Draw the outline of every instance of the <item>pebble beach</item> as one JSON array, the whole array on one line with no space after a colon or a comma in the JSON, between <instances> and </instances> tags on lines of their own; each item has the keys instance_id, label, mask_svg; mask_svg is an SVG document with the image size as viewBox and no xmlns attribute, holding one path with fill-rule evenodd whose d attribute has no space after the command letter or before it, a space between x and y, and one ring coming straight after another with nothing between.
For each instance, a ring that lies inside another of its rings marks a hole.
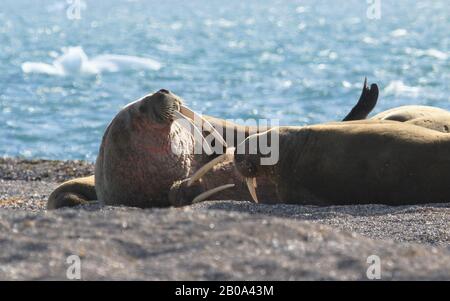
<instances>
[{"instance_id":1,"label":"pebble beach","mask_svg":"<svg viewBox=\"0 0 450 301\"><path fill-rule=\"evenodd\" d=\"M81 161L26 160L5 158L0 161L0 280L67 280L67 256L80 256L82 280L368 280L369 256L376 255L380 260L380 280L450 280L450 203L394 207L378 205L324 207L283 205L261 205L227 200L202 203L181 208L143 209L104 206L95 204L72 209L49 211L45 209L46 199L53 189L63 181L93 173L93 164Z\"/></svg>"}]
</instances>

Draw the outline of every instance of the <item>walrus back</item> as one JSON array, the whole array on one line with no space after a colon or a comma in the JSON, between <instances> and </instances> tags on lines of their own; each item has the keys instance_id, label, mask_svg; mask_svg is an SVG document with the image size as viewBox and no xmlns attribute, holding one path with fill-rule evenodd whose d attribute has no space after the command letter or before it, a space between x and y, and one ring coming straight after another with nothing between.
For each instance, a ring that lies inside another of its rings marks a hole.
<instances>
[{"instance_id":1,"label":"walrus back","mask_svg":"<svg viewBox=\"0 0 450 301\"><path fill-rule=\"evenodd\" d=\"M434 202L444 202L450 200L450 137L445 134L411 125L399 123L380 123L368 124L328 125L311 126L301 130L287 129L289 136L300 136L296 139L291 139L288 147L280 143L280 170L281 178L280 182L283 201L309 203L305 196L316 199L315 202L326 204L343 204L376 203L394 205Z\"/></svg>"}]
</instances>

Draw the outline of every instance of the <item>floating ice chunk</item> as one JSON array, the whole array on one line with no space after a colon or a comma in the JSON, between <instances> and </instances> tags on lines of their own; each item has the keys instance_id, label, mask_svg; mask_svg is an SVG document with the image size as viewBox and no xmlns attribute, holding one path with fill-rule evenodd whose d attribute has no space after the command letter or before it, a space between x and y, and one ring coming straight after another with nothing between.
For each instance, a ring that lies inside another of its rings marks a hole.
<instances>
[{"instance_id":1,"label":"floating ice chunk","mask_svg":"<svg viewBox=\"0 0 450 301\"><path fill-rule=\"evenodd\" d=\"M64 72L58 68L56 66L44 63L34 62L24 62L21 67L24 73L35 73L53 75L64 75Z\"/></svg>"},{"instance_id":2,"label":"floating ice chunk","mask_svg":"<svg viewBox=\"0 0 450 301\"><path fill-rule=\"evenodd\" d=\"M428 56L433 57L440 60L447 60L449 56L447 53L440 51L436 49L429 49L425 51L424 54Z\"/></svg>"},{"instance_id":3,"label":"floating ice chunk","mask_svg":"<svg viewBox=\"0 0 450 301\"><path fill-rule=\"evenodd\" d=\"M163 66L157 61L152 59L146 58L142 58L133 56L119 55L102 55L93 58L91 62L97 66L101 71L117 72L122 70L135 69L159 70Z\"/></svg>"},{"instance_id":4,"label":"floating ice chunk","mask_svg":"<svg viewBox=\"0 0 450 301\"><path fill-rule=\"evenodd\" d=\"M56 57L52 64L50 64L39 62L26 62L22 64L22 69L24 73L33 73L64 76L82 74L97 74L105 72L117 72L131 70L151 70L158 71L162 66L162 64L155 60L149 58L145 58L123 55L108 54L97 56L91 59L87 56L82 47L69 47L67 48L63 48L63 53L59 56Z\"/></svg>"}]
</instances>

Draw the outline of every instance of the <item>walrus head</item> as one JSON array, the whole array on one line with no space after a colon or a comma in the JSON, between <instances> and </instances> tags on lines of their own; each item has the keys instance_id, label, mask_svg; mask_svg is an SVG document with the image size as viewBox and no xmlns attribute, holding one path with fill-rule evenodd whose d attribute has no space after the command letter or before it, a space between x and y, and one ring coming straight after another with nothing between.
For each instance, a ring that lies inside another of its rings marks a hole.
<instances>
[{"instance_id":1,"label":"walrus head","mask_svg":"<svg viewBox=\"0 0 450 301\"><path fill-rule=\"evenodd\" d=\"M140 103L137 108L144 118L150 121L161 124L169 124L174 121L175 115L175 111L179 111L181 106L183 103L181 99L166 89L162 89L157 92L139 101Z\"/></svg>"},{"instance_id":2,"label":"walrus head","mask_svg":"<svg viewBox=\"0 0 450 301\"><path fill-rule=\"evenodd\" d=\"M236 169L245 181L250 194L255 202L258 203L258 199L256 191L257 185L256 178L262 176L270 178L274 175L274 169L277 159L270 164L272 156L269 146L273 150L279 147L278 142L278 129L275 128L258 134L252 135L247 138L239 145L235 148L228 148L226 153L209 162L196 171L187 182L186 187L195 187L195 183L200 180L205 174L219 164L226 161L232 160ZM231 187L220 186L216 189L226 189Z\"/></svg>"},{"instance_id":3,"label":"walrus head","mask_svg":"<svg viewBox=\"0 0 450 301\"><path fill-rule=\"evenodd\" d=\"M124 107L116 116L108 127L104 135L96 163L95 179L98 198L107 204L114 205L123 205L141 207L160 207L169 206L168 193L173 183L188 176L195 162L194 148L199 142L205 153L211 152L211 148L205 140L201 132L192 120L199 118L197 114L184 105L182 99L169 91L162 89L155 93L146 96ZM216 142L226 145L219 133L214 133L213 127L203 120L203 128L208 129L217 137Z\"/></svg>"}]
</instances>

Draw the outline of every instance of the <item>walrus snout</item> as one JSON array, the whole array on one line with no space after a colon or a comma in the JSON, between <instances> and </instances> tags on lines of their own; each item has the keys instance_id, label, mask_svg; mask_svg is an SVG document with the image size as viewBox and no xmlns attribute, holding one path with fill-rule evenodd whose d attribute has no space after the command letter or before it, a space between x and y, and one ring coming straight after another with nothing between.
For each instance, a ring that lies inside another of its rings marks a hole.
<instances>
[{"instance_id":1,"label":"walrus snout","mask_svg":"<svg viewBox=\"0 0 450 301\"><path fill-rule=\"evenodd\" d=\"M155 121L159 123L171 123L175 119L174 115L176 111L179 111L182 104L180 98L173 94L168 90L162 89L157 92L153 94L142 99L139 109L140 113L147 115L150 119Z\"/></svg>"},{"instance_id":2,"label":"walrus snout","mask_svg":"<svg viewBox=\"0 0 450 301\"><path fill-rule=\"evenodd\" d=\"M258 156L256 155L241 154L235 153L234 158L234 160L235 166L237 170L243 177L248 178L253 178L257 176L258 174L258 166L257 162L259 162Z\"/></svg>"},{"instance_id":3,"label":"walrus snout","mask_svg":"<svg viewBox=\"0 0 450 301\"><path fill-rule=\"evenodd\" d=\"M259 166L258 162L260 162L260 156L257 154L241 154L235 153L234 158L234 163L235 167L238 172L244 179L250 194L255 202L259 203L256 190L257 186L257 182L256 179L259 175L259 170L258 166Z\"/></svg>"},{"instance_id":4,"label":"walrus snout","mask_svg":"<svg viewBox=\"0 0 450 301\"><path fill-rule=\"evenodd\" d=\"M202 134L203 131L209 131L213 136L217 144L224 148L228 147L222 136L207 119L184 105L182 99L165 88L160 90L151 95L145 97L139 101L138 111L150 120L163 125L163 126L170 125L173 121L178 121L178 124L188 130L196 141L208 155L213 153L211 147Z\"/></svg>"},{"instance_id":5,"label":"walrus snout","mask_svg":"<svg viewBox=\"0 0 450 301\"><path fill-rule=\"evenodd\" d=\"M167 94L172 94L169 90L165 89L161 89L156 93Z\"/></svg>"},{"instance_id":6,"label":"walrus snout","mask_svg":"<svg viewBox=\"0 0 450 301\"><path fill-rule=\"evenodd\" d=\"M258 143L260 134L256 134L248 137L242 142L237 147L234 154L234 159L235 165L237 169L243 176L248 177L255 177L257 170L257 165L256 163L259 157L260 151Z\"/></svg>"},{"instance_id":7,"label":"walrus snout","mask_svg":"<svg viewBox=\"0 0 450 301\"><path fill-rule=\"evenodd\" d=\"M201 180L202 176L219 164L225 162L229 160L233 160L233 162L236 166L236 161L235 157L237 156L239 157L238 162L256 162L255 159L252 161L247 161L247 156L240 154L238 155L235 147L231 147L226 149L226 153L220 156L215 158L203 166L192 175L188 180L187 178L186 187L189 187ZM257 173L256 166L259 166L256 164L252 164L252 168L249 168L249 165L245 165L245 167L242 167L243 174L241 174L244 178L250 193L254 201L258 202L256 191L257 184L256 181L256 177L251 176L247 177L245 175L246 171L249 174ZM223 190L228 189L234 187L234 184L227 184L215 188L203 193L195 198L193 201L193 203L201 201L214 194Z\"/></svg>"}]
</instances>

